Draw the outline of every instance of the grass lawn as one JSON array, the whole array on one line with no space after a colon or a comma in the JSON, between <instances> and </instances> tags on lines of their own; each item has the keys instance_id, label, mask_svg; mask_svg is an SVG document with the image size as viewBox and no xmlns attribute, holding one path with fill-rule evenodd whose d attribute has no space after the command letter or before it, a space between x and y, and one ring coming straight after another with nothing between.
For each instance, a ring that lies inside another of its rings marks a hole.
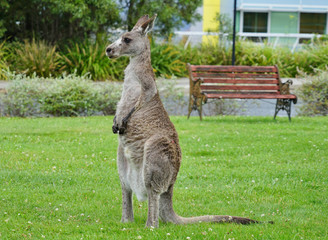
<instances>
[{"instance_id":1,"label":"grass lawn","mask_svg":"<svg viewBox=\"0 0 328 240\"><path fill-rule=\"evenodd\" d=\"M263 221L274 221L276 224L261 224L246 226L231 224L214 224L204 223L182 226L160 223L159 229L146 229L147 203L134 200L135 223L121 224L121 193L116 163L117 136L111 133L112 117L90 117L88 118L40 118L36 119L0 118L0 239L184 239L328 239L328 118L323 117L309 118L294 117L291 123L285 118L279 118L276 122L270 117L207 117L201 123L198 118L171 117L179 133L183 159L178 179L175 185L174 206L177 213L183 216L192 216L208 214L225 214L249 217Z\"/></svg>"}]
</instances>

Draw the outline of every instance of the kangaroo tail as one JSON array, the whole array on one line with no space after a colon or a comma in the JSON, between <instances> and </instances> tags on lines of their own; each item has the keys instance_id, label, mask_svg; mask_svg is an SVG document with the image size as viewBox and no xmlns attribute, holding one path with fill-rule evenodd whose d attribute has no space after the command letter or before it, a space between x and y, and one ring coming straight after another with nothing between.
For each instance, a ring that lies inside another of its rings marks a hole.
<instances>
[{"instance_id":1,"label":"kangaroo tail","mask_svg":"<svg viewBox=\"0 0 328 240\"><path fill-rule=\"evenodd\" d=\"M159 214L162 221L167 222L171 222L175 224L189 224L202 222L225 223L234 223L247 225L250 224L258 223L262 223L262 222L255 220L247 218L227 215L209 215L193 217L182 217L176 214L173 209L172 199L172 195L170 194L163 194L160 199L160 203Z\"/></svg>"},{"instance_id":2,"label":"kangaroo tail","mask_svg":"<svg viewBox=\"0 0 328 240\"><path fill-rule=\"evenodd\" d=\"M184 218L186 217L181 217L177 215L177 224L187 224L203 222L223 223L234 223L246 225L250 224L259 223L261 222L252 219L241 217L225 215L209 215L194 217Z\"/></svg>"}]
</instances>

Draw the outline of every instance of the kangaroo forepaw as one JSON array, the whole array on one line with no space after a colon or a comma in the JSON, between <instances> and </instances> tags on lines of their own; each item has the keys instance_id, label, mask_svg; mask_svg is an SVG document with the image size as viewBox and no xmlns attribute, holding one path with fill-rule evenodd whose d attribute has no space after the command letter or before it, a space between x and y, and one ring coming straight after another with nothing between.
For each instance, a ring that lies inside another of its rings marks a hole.
<instances>
[{"instance_id":1,"label":"kangaroo forepaw","mask_svg":"<svg viewBox=\"0 0 328 240\"><path fill-rule=\"evenodd\" d=\"M119 132L119 126L118 128L117 124L114 124L112 127L112 131L115 135L116 134Z\"/></svg>"},{"instance_id":2,"label":"kangaroo forepaw","mask_svg":"<svg viewBox=\"0 0 328 240\"><path fill-rule=\"evenodd\" d=\"M120 127L119 129L119 133L120 135L124 134L124 133L126 129L125 127Z\"/></svg>"},{"instance_id":3,"label":"kangaroo forepaw","mask_svg":"<svg viewBox=\"0 0 328 240\"><path fill-rule=\"evenodd\" d=\"M112 132L115 134L117 134L119 130L118 123L117 125L116 118L116 114L113 120Z\"/></svg>"},{"instance_id":4,"label":"kangaroo forepaw","mask_svg":"<svg viewBox=\"0 0 328 240\"><path fill-rule=\"evenodd\" d=\"M131 111L127 114L127 116L123 118L121 126L119 128L119 134L123 134L125 131L126 130L128 121L135 110L135 107L133 107Z\"/></svg>"}]
</instances>

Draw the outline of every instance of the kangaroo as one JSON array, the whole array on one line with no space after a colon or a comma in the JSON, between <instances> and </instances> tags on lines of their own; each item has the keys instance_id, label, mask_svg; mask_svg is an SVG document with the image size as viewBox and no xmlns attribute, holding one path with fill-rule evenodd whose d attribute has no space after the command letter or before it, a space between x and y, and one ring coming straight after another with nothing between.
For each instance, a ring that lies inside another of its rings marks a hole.
<instances>
[{"instance_id":1,"label":"kangaroo","mask_svg":"<svg viewBox=\"0 0 328 240\"><path fill-rule=\"evenodd\" d=\"M164 222L170 222L176 224L186 224L200 222L230 222L244 224L257 223L256 220L240 217L225 215L210 215L186 218L177 215L173 209L173 187L179 171L181 160L181 151L177 132L161 102L155 82L155 77L151 63L150 44L146 34L152 30L157 14L150 18L146 15L139 19L131 31L125 33L117 40L106 48L106 55L110 58L117 58L121 56L130 56L130 63L125 70L125 74L122 95L118 105L112 129L114 134L118 133L119 144L117 155L118 170L122 191L122 222L130 222L134 221L132 201L132 193L134 193L139 201L148 200L148 217L146 227L159 227L159 218Z\"/></svg>"}]
</instances>

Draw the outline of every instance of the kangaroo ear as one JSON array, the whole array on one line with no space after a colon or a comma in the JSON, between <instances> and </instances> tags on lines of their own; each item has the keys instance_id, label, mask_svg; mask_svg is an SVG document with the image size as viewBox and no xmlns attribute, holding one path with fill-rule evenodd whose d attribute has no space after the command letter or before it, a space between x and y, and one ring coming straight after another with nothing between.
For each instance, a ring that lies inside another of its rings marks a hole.
<instances>
[{"instance_id":1,"label":"kangaroo ear","mask_svg":"<svg viewBox=\"0 0 328 240\"><path fill-rule=\"evenodd\" d=\"M143 23L140 27L141 33L145 35L153 29L155 20L156 20L157 14L154 15L154 16Z\"/></svg>"},{"instance_id":2,"label":"kangaroo ear","mask_svg":"<svg viewBox=\"0 0 328 240\"><path fill-rule=\"evenodd\" d=\"M147 15L145 15L139 18L139 19L131 31L135 30L139 30L137 29L140 28L144 22L145 23L148 19L149 21L149 16Z\"/></svg>"}]
</instances>

